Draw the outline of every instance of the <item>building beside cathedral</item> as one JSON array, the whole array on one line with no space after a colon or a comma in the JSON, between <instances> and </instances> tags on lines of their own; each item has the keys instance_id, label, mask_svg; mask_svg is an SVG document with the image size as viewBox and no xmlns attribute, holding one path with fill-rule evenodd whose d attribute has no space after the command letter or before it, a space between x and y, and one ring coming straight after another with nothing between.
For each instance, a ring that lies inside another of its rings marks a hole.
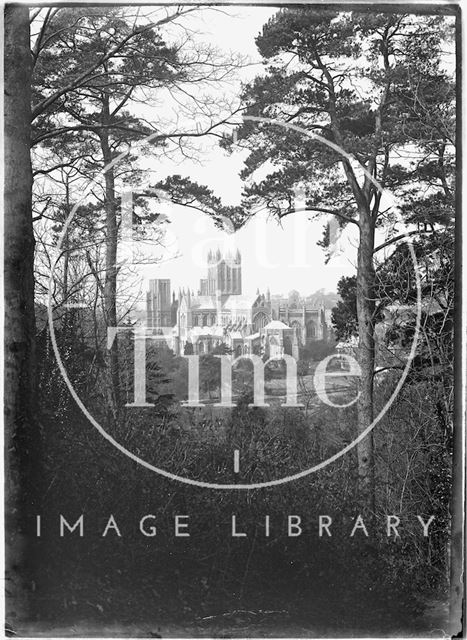
<instances>
[{"instance_id":1,"label":"building beside cathedral","mask_svg":"<svg viewBox=\"0 0 467 640\"><path fill-rule=\"evenodd\" d=\"M275 358L287 354L299 359L299 348L315 340L327 340L328 334L324 305L314 308L297 295L293 299L272 298L269 291L251 296L242 294L242 263L240 253L223 255L219 250L208 253L206 278L201 279L197 293L189 289L179 289L177 298L171 291L170 279L151 279L146 302L146 324L155 334L163 333L170 348L179 356L185 353L206 354L222 344L227 345L236 356L254 354Z\"/></svg>"}]
</instances>

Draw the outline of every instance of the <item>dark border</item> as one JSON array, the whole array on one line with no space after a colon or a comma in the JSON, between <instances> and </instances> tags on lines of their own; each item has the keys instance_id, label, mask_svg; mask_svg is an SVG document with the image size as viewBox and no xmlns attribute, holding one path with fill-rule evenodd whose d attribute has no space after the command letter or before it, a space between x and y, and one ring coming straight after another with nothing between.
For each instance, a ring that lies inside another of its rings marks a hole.
<instances>
[{"instance_id":1,"label":"dark border","mask_svg":"<svg viewBox=\"0 0 467 640\"><path fill-rule=\"evenodd\" d=\"M388 3L375 0L364 3L358 0L351 0L336 2L289 2L267 2L249 2L226 0L209 1L187 0L159 2L144 1L110 2L95 1L87 2L63 2L29 1L27 7L61 7L100 6L104 7L121 6L173 6L177 5L254 7L263 8L298 8L311 7L319 9L332 8L346 11L411 13L415 15L452 15L456 17L456 202L455 229L455 256L454 339L454 403L453 426L452 487L450 505L451 521L450 559L449 637L467 637L466 620L466 601L465 538L467 505L466 500L466 443L465 436L466 418L463 399L467 390L463 388L463 380L467 365L465 346L465 330L463 312L465 301L463 294L463 262L462 177L463 159L462 155L463 111L462 79L463 63L462 46L463 38L460 2L433 3L399 2ZM25 2L7 2L9 6L24 6Z\"/></svg>"},{"instance_id":2,"label":"dark border","mask_svg":"<svg viewBox=\"0 0 467 640\"><path fill-rule=\"evenodd\" d=\"M451 636L465 637L466 632L465 571L465 518L466 514L465 489L465 417L462 400L464 396L463 380L466 364L463 337L465 341L465 328L463 324L463 262L463 254L462 231L463 227L462 210L462 170L463 166L462 143L463 124L462 119L463 104L462 85L463 64L461 11L459 6L456 17L456 206L455 229L455 279L454 316L454 394L452 476L452 488L450 510L451 516L450 565L450 606L449 617L450 625L449 632Z\"/></svg>"},{"instance_id":3,"label":"dark border","mask_svg":"<svg viewBox=\"0 0 467 640\"><path fill-rule=\"evenodd\" d=\"M100 1L90 2L77 1L47 2L42 0L28 2L28 7L56 7L65 6L69 7L90 6L106 6L110 7L117 6L174 6L179 5L208 6L239 6L274 8L286 8L291 9L299 7L312 7L321 9L332 8L350 11L373 12L377 10L383 12L392 12L437 15L453 15L457 16L460 31L460 16L461 12L459 2L448 1L444 3L420 3L401 0L397 3L379 2L375 0L365 3L360 0L351 0L336 2L304 2L300 0L296 2L282 2L277 0L273 2L250 2L226 0L201 1L195 0L156 2L147 1L107 2ZM12 2L7 5L16 6L25 3Z\"/></svg>"}]
</instances>

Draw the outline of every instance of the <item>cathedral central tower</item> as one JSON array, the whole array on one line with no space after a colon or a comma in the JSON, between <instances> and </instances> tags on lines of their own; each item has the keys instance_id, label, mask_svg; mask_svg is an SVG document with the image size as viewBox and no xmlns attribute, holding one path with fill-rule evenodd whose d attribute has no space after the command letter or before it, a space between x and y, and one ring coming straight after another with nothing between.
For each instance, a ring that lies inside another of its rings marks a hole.
<instances>
[{"instance_id":1,"label":"cathedral central tower","mask_svg":"<svg viewBox=\"0 0 467 640\"><path fill-rule=\"evenodd\" d=\"M216 252L210 251L208 255L208 276L203 288L206 287L206 291L207 295L216 295L218 291L222 295L241 295L242 291L241 256L238 249L234 257L229 251L224 257L218 248Z\"/></svg>"}]
</instances>

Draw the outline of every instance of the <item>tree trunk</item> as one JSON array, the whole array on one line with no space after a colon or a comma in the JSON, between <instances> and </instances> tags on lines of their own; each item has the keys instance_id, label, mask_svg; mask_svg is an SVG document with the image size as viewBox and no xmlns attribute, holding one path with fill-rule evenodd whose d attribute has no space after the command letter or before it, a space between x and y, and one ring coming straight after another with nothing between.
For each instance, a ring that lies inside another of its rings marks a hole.
<instances>
[{"instance_id":1,"label":"tree trunk","mask_svg":"<svg viewBox=\"0 0 467 640\"><path fill-rule=\"evenodd\" d=\"M74 318L74 314L67 306L67 304L74 301L68 299L69 261L69 230L66 229L62 244L64 261L63 268L63 279L61 303L64 306L63 311L63 323L62 327L63 335L67 337L72 335L72 329L70 321ZM70 203L70 192L68 179L66 179L65 188L65 200L64 223L65 225L71 210Z\"/></svg>"},{"instance_id":2,"label":"tree trunk","mask_svg":"<svg viewBox=\"0 0 467 640\"><path fill-rule=\"evenodd\" d=\"M69 233L67 228L62 242L64 257L62 300L62 304L66 304L68 295L68 286L69 264ZM68 178L66 178L65 189L65 208L64 221L65 225L71 211L70 198L70 191ZM65 308L65 319L68 311ZM66 320L64 324L66 328L67 326Z\"/></svg>"},{"instance_id":3,"label":"tree trunk","mask_svg":"<svg viewBox=\"0 0 467 640\"><path fill-rule=\"evenodd\" d=\"M117 327L117 307L116 303L117 285L117 216L115 196L115 188L114 171L113 167L105 172L105 199L106 221L106 248L105 269L104 302L105 319L107 327ZM114 416L116 414L119 404L119 368L118 335L110 348L109 359L109 398ZM100 134L100 139L104 165L107 166L112 160L112 154L110 149L108 132L103 129ZM104 106L104 119L109 107Z\"/></svg>"},{"instance_id":4,"label":"tree trunk","mask_svg":"<svg viewBox=\"0 0 467 640\"><path fill-rule=\"evenodd\" d=\"M34 280L33 272L34 256L34 242L32 222L32 174L30 156L30 136L31 62L29 38L29 18L27 6L10 6L5 8L5 160L4 235L5 259L4 282L5 306L5 412L7 441L14 437L15 445L19 449L18 438L28 440L31 425L36 409ZM21 450L20 455L27 455L29 451Z\"/></svg>"},{"instance_id":5,"label":"tree trunk","mask_svg":"<svg viewBox=\"0 0 467 640\"><path fill-rule=\"evenodd\" d=\"M7 5L5 9L4 108L4 178L5 182L4 205L4 239L5 355L4 410L5 414L6 516L7 569L21 569L20 578L32 578L33 574L29 565L33 560L29 555L25 537L26 519L31 517L39 507L35 502L40 490L40 440L36 414L35 327L34 296L34 240L32 222L32 176L30 152L31 90L31 62L28 6L23 5ZM23 595L18 592L17 574L8 573L11 608L25 604Z\"/></svg>"},{"instance_id":6,"label":"tree trunk","mask_svg":"<svg viewBox=\"0 0 467 640\"><path fill-rule=\"evenodd\" d=\"M358 252L357 277L357 310L359 341L358 350L358 359L361 370L361 375L359 379L359 396L357 404L358 416L358 434L362 433L372 422L374 417L373 402L373 380L375 357L374 322L374 313L375 309L374 290L375 273L373 263L374 237L374 226L368 212L364 211L360 216L360 240ZM358 470L358 482L359 500L362 507L374 512L375 504L375 484L374 445L373 432L369 433L357 446Z\"/></svg>"}]
</instances>

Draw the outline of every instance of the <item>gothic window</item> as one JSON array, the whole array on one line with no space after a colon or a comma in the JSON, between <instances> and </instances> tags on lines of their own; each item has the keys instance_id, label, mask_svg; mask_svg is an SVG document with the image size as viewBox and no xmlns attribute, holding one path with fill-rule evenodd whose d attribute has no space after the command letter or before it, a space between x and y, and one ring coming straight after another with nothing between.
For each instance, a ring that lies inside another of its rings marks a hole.
<instances>
[{"instance_id":1,"label":"gothic window","mask_svg":"<svg viewBox=\"0 0 467 640\"><path fill-rule=\"evenodd\" d=\"M207 317L209 317L205 314L204 313L202 320L202 325L205 326L208 324Z\"/></svg>"},{"instance_id":2,"label":"gothic window","mask_svg":"<svg viewBox=\"0 0 467 640\"><path fill-rule=\"evenodd\" d=\"M268 324L269 320L267 316L264 312L259 312L254 318L253 322L255 331L259 331L263 328Z\"/></svg>"},{"instance_id":3,"label":"gothic window","mask_svg":"<svg viewBox=\"0 0 467 640\"><path fill-rule=\"evenodd\" d=\"M316 329L315 325L313 321L309 321L306 326L306 334L308 339L315 338L316 336Z\"/></svg>"},{"instance_id":4,"label":"gothic window","mask_svg":"<svg viewBox=\"0 0 467 640\"><path fill-rule=\"evenodd\" d=\"M293 321L291 324L291 328L295 329L295 331L297 338L298 342L301 343L302 337L302 329L300 323L297 321Z\"/></svg>"},{"instance_id":5,"label":"gothic window","mask_svg":"<svg viewBox=\"0 0 467 640\"><path fill-rule=\"evenodd\" d=\"M198 317L199 316L195 315L193 317L193 326L198 326Z\"/></svg>"}]
</instances>

